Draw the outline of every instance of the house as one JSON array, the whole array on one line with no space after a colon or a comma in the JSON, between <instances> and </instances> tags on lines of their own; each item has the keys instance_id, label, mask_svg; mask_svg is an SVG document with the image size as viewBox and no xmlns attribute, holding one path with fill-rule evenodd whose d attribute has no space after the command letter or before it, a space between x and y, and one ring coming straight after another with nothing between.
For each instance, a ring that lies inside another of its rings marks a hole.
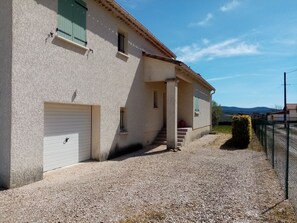
<instances>
[{"instance_id":1,"label":"house","mask_svg":"<svg viewBox=\"0 0 297 223\"><path fill-rule=\"evenodd\" d=\"M0 50L0 187L11 188L42 180L44 172L90 159L103 161L112 155L130 146L151 144L161 129L166 126L167 148L177 148L177 132L178 122L183 121L191 130L188 137L192 140L211 131L211 100L215 89L198 74L181 61L176 60L176 55L142 25L113 0L29 0L25 1L12 0L0 2L0 35L1 39Z\"/></svg>"},{"instance_id":2,"label":"house","mask_svg":"<svg viewBox=\"0 0 297 223\"><path fill-rule=\"evenodd\" d=\"M287 111L286 120L289 121L297 121L297 104L287 104ZM276 112L275 112L268 114L267 119L269 121L284 121L284 115L285 107L282 111Z\"/></svg>"},{"instance_id":3,"label":"house","mask_svg":"<svg viewBox=\"0 0 297 223\"><path fill-rule=\"evenodd\" d=\"M287 104L287 115L288 113L287 118L287 120L292 121L297 121L297 104Z\"/></svg>"}]
</instances>

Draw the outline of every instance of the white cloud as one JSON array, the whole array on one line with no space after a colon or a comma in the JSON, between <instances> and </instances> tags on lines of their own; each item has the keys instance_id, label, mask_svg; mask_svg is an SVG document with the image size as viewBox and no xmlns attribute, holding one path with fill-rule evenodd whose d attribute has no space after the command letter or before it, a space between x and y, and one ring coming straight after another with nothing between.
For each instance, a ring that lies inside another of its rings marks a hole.
<instances>
[{"instance_id":1,"label":"white cloud","mask_svg":"<svg viewBox=\"0 0 297 223\"><path fill-rule=\"evenodd\" d=\"M232 79L244 76L242 75L232 75L234 76L230 76L218 77L207 79L208 82L220 81L221 80Z\"/></svg>"},{"instance_id":2,"label":"white cloud","mask_svg":"<svg viewBox=\"0 0 297 223\"><path fill-rule=\"evenodd\" d=\"M202 48L200 47L196 44L188 45L189 46L178 47L176 50L178 57L178 59L183 61L186 62L193 62L198 61L202 59L211 60L215 58L222 57L230 57L246 55L252 55L257 54L259 53L258 49L258 45L253 44L249 44L243 41L241 41L237 39L230 39L225 41L211 45L209 45L206 47Z\"/></svg>"},{"instance_id":3,"label":"white cloud","mask_svg":"<svg viewBox=\"0 0 297 223\"><path fill-rule=\"evenodd\" d=\"M225 12L230 11L234 9L240 5L240 2L237 0L232 0L232 1L224 5L219 9L223 12Z\"/></svg>"},{"instance_id":4,"label":"white cloud","mask_svg":"<svg viewBox=\"0 0 297 223\"><path fill-rule=\"evenodd\" d=\"M213 15L212 13L208 13L204 19L198 22L194 23L190 23L189 26L190 27L200 26L204 26L208 25L210 20L213 19Z\"/></svg>"}]
</instances>

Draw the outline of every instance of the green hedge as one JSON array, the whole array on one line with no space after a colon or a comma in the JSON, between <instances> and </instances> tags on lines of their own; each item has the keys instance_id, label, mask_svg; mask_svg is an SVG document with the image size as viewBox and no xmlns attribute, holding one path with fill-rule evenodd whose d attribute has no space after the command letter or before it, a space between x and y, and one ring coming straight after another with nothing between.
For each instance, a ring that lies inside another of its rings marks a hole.
<instances>
[{"instance_id":1,"label":"green hedge","mask_svg":"<svg viewBox=\"0 0 297 223\"><path fill-rule=\"evenodd\" d=\"M235 115L237 116L233 116L232 129L232 140L234 144L234 146L241 148L247 148L252 139L252 126L251 117L247 115Z\"/></svg>"}]
</instances>

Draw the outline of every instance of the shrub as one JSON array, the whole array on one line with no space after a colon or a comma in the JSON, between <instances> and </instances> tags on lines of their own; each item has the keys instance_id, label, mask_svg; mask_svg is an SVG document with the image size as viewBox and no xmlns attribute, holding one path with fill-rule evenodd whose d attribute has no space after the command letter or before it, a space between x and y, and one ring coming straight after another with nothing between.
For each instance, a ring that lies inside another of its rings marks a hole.
<instances>
[{"instance_id":1,"label":"shrub","mask_svg":"<svg viewBox=\"0 0 297 223\"><path fill-rule=\"evenodd\" d=\"M232 129L232 140L234 144L234 146L241 148L247 148L252 139L252 130L251 117L247 115L235 115L237 116L233 116Z\"/></svg>"}]
</instances>

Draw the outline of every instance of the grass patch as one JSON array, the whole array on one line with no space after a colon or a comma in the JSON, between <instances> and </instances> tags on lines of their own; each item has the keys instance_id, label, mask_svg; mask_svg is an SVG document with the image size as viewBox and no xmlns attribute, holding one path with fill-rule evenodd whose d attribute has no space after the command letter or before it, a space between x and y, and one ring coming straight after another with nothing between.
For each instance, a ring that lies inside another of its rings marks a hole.
<instances>
[{"instance_id":1,"label":"grass patch","mask_svg":"<svg viewBox=\"0 0 297 223\"><path fill-rule=\"evenodd\" d=\"M220 125L213 127L213 131L215 131L217 133L232 134L232 126L230 125Z\"/></svg>"}]
</instances>

